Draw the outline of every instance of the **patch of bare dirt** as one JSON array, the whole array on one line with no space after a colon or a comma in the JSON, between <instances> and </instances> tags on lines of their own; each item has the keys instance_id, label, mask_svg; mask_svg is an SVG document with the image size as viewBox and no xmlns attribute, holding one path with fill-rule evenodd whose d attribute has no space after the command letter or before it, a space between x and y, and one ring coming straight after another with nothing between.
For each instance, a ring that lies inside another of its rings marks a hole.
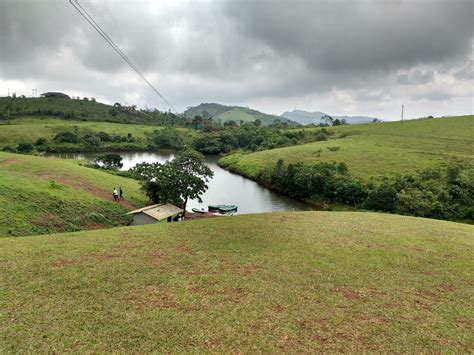
<instances>
[{"instance_id":1,"label":"patch of bare dirt","mask_svg":"<svg viewBox=\"0 0 474 355\"><path fill-rule=\"evenodd\" d=\"M286 307L285 307L281 305L276 305L272 307L272 311L276 313L284 313L286 311Z\"/></svg>"},{"instance_id":2,"label":"patch of bare dirt","mask_svg":"<svg viewBox=\"0 0 474 355\"><path fill-rule=\"evenodd\" d=\"M430 299L432 298L436 298L437 296L434 292L427 290L420 290L416 292L416 294L418 297Z\"/></svg>"},{"instance_id":3,"label":"patch of bare dirt","mask_svg":"<svg viewBox=\"0 0 474 355\"><path fill-rule=\"evenodd\" d=\"M310 330L323 329L327 330L328 326L328 323L326 319L318 319L312 318L310 319L306 319L300 322L300 327Z\"/></svg>"},{"instance_id":4,"label":"patch of bare dirt","mask_svg":"<svg viewBox=\"0 0 474 355\"><path fill-rule=\"evenodd\" d=\"M191 255L194 254L193 250L185 245L186 244L179 244L175 249L176 252L183 254Z\"/></svg>"},{"instance_id":5,"label":"patch of bare dirt","mask_svg":"<svg viewBox=\"0 0 474 355\"><path fill-rule=\"evenodd\" d=\"M57 267L64 267L70 265L77 264L75 265L80 264L84 262L93 261L98 261L103 262L112 259L120 257L120 255L114 254L104 254L93 252L82 255L81 257L80 257L76 259L59 259L52 262L51 265Z\"/></svg>"},{"instance_id":6,"label":"patch of bare dirt","mask_svg":"<svg viewBox=\"0 0 474 355\"><path fill-rule=\"evenodd\" d=\"M165 260L166 256L167 255L160 250L156 250L149 254L149 255L148 259L150 263L158 267L161 267L163 264Z\"/></svg>"},{"instance_id":7,"label":"patch of bare dirt","mask_svg":"<svg viewBox=\"0 0 474 355\"><path fill-rule=\"evenodd\" d=\"M434 276L438 275L434 272L426 271L421 271L423 272L419 272L417 273L423 275L428 276Z\"/></svg>"},{"instance_id":8,"label":"patch of bare dirt","mask_svg":"<svg viewBox=\"0 0 474 355\"><path fill-rule=\"evenodd\" d=\"M20 162L20 160L18 159L7 159L5 160L0 162L0 167L6 167L14 164Z\"/></svg>"},{"instance_id":9,"label":"patch of bare dirt","mask_svg":"<svg viewBox=\"0 0 474 355\"><path fill-rule=\"evenodd\" d=\"M168 293L164 292L155 286L147 286L143 295L143 305L155 308L178 308L180 304L178 301L174 300L172 296Z\"/></svg>"},{"instance_id":10,"label":"patch of bare dirt","mask_svg":"<svg viewBox=\"0 0 474 355\"><path fill-rule=\"evenodd\" d=\"M74 260L65 258L66 259L59 259L52 262L51 265L55 267L62 267L67 266L74 263L75 262Z\"/></svg>"},{"instance_id":11,"label":"patch of bare dirt","mask_svg":"<svg viewBox=\"0 0 474 355\"><path fill-rule=\"evenodd\" d=\"M372 315L362 314L357 317L357 320L360 321L369 323L374 324L385 324L389 323L389 320L386 318L382 316L376 315Z\"/></svg>"},{"instance_id":12,"label":"patch of bare dirt","mask_svg":"<svg viewBox=\"0 0 474 355\"><path fill-rule=\"evenodd\" d=\"M198 213L186 212L184 221L190 220L201 219L209 218L222 217L214 213L210 212Z\"/></svg>"},{"instance_id":13,"label":"patch of bare dirt","mask_svg":"<svg viewBox=\"0 0 474 355\"><path fill-rule=\"evenodd\" d=\"M363 298L359 292L348 287L341 286L334 289L334 291L335 291L342 294L345 298L352 300L359 300Z\"/></svg>"},{"instance_id":14,"label":"patch of bare dirt","mask_svg":"<svg viewBox=\"0 0 474 355\"><path fill-rule=\"evenodd\" d=\"M439 291L444 292L454 292L458 290L459 288L453 284L443 284L438 287L438 289Z\"/></svg>"}]
</instances>

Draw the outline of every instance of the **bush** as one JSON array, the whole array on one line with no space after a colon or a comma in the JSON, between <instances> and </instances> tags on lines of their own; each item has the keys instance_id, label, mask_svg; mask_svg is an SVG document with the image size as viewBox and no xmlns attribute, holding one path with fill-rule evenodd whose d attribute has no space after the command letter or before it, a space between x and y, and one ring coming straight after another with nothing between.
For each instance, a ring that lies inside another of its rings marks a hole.
<instances>
[{"instance_id":1,"label":"bush","mask_svg":"<svg viewBox=\"0 0 474 355\"><path fill-rule=\"evenodd\" d=\"M377 186L372 188L368 193L367 198L363 204L363 208L371 210L387 212L394 212L396 209L396 205L398 198L397 191L393 185L387 182L383 182L383 183Z\"/></svg>"},{"instance_id":2,"label":"bush","mask_svg":"<svg viewBox=\"0 0 474 355\"><path fill-rule=\"evenodd\" d=\"M34 146L42 146L47 144L47 140L44 138L38 138L34 144L36 145Z\"/></svg>"},{"instance_id":3,"label":"bush","mask_svg":"<svg viewBox=\"0 0 474 355\"><path fill-rule=\"evenodd\" d=\"M16 150L20 153L30 153L32 152L34 148L32 144L28 143L19 143Z\"/></svg>"},{"instance_id":4,"label":"bush","mask_svg":"<svg viewBox=\"0 0 474 355\"><path fill-rule=\"evenodd\" d=\"M53 141L57 143L77 143L79 142L79 138L78 137L75 133L69 131L65 131L59 133L54 136Z\"/></svg>"},{"instance_id":5,"label":"bush","mask_svg":"<svg viewBox=\"0 0 474 355\"><path fill-rule=\"evenodd\" d=\"M155 130L153 133L151 140L153 145L159 148L168 149L175 149L179 150L183 148L183 139L181 133L177 129L173 128L165 128L167 129Z\"/></svg>"}]
</instances>

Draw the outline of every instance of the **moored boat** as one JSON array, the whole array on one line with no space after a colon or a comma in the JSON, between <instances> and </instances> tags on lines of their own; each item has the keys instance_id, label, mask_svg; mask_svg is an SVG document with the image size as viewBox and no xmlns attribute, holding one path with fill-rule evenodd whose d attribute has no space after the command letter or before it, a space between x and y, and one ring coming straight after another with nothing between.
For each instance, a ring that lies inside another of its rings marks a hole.
<instances>
[{"instance_id":1,"label":"moored boat","mask_svg":"<svg viewBox=\"0 0 474 355\"><path fill-rule=\"evenodd\" d=\"M209 205L208 207L209 211L217 211L220 213L224 213L233 212L237 211L237 206L235 205Z\"/></svg>"}]
</instances>

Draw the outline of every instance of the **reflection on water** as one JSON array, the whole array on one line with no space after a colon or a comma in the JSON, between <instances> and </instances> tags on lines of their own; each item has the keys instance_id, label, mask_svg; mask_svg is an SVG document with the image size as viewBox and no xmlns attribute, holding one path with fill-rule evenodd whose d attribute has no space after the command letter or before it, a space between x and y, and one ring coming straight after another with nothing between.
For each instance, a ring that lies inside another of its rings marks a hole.
<instances>
[{"instance_id":1,"label":"reflection on water","mask_svg":"<svg viewBox=\"0 0 474 355\"><path fill-rule=\"evenodd\" d=\"M233 204L238 206L238 213L257 213L261 212L314 210L316 208L310 205L273 192L244 177L229 172L221 168L217 164L217 157L210 156L206 156L205 160L207 164L214 172L214 176L208 185L208 189L202 197L202 204L195 200L188 202L188 208L203 208L207 211L207 206L211 204ZM173 152L160 151L158 152L123 152L119 153L123 158L123 166L122 170L127 170L139 163L146 162L161 162L174 158ZM69 154L56 155L65 158L93 160L94 154L83 153L77 154Z\"/></svg>"}]
</instances>

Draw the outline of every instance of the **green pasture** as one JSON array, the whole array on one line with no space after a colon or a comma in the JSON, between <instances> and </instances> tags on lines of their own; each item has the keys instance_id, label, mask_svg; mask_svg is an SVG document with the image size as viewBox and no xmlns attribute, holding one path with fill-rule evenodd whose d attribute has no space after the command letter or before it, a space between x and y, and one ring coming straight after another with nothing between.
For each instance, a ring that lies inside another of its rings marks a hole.
<instances>
[{"instance_id":1,"label":"green pasture","mask_svg":"<svg viewBox=\"0 0 474 355\"><path fill-rule=\"evenodd\" d=\"M474 347L473 324L474 227L457 223L374 213L332 212L291 212L217 218L213 219L42 236L0 239L1 286L0 301L0 351L9 353L92 352L165 352L270 353L363 352L470 353Z\"/></svg>"},{"instance_id":2,"label":"green pasture","mask_svg":"<svg viewBox=\"0 0 474 355\"><path fill-rule=\"evenodd\" d=\"M10 145L13 146L19 143L29 143L33 144L38 138L44 138L51 140L56 134L60 132L73 130L75 126L82 129L89 129L95 132L105 132L111 135L116 135L127 136L128 132L132 134L145 149L147 145L146 138L146 134L165 128L162 126L156 126L133 124L128 124L88 121L76 121L42 117L28 117L5 121L0 121L0 148ZM192 132L182 128L177 129Z\"/></svg>"},{"instance_id":3,"label":"green pasture","mask_svg":"<svg viewBox=\"0 0 474 355\"><path fill-rule=\"evenodd\" d=\"M459 164L469 168L474 167L474 116L455 117L405 121L404 123L396 122L332 127L327 129L334 132L329 140L263 151L248 154L236 153L221 158L220 164L244 175L257 179L259 174L265 167L273 165L280 159L284 160L286 164L300 162L309 164L325 161L345 162L353 174L363 178L382 176L390 176L436 167L443 167L450 163ZM305 132L318 132L320 128L306 128Z\"/></svg>"}]
</instances>

